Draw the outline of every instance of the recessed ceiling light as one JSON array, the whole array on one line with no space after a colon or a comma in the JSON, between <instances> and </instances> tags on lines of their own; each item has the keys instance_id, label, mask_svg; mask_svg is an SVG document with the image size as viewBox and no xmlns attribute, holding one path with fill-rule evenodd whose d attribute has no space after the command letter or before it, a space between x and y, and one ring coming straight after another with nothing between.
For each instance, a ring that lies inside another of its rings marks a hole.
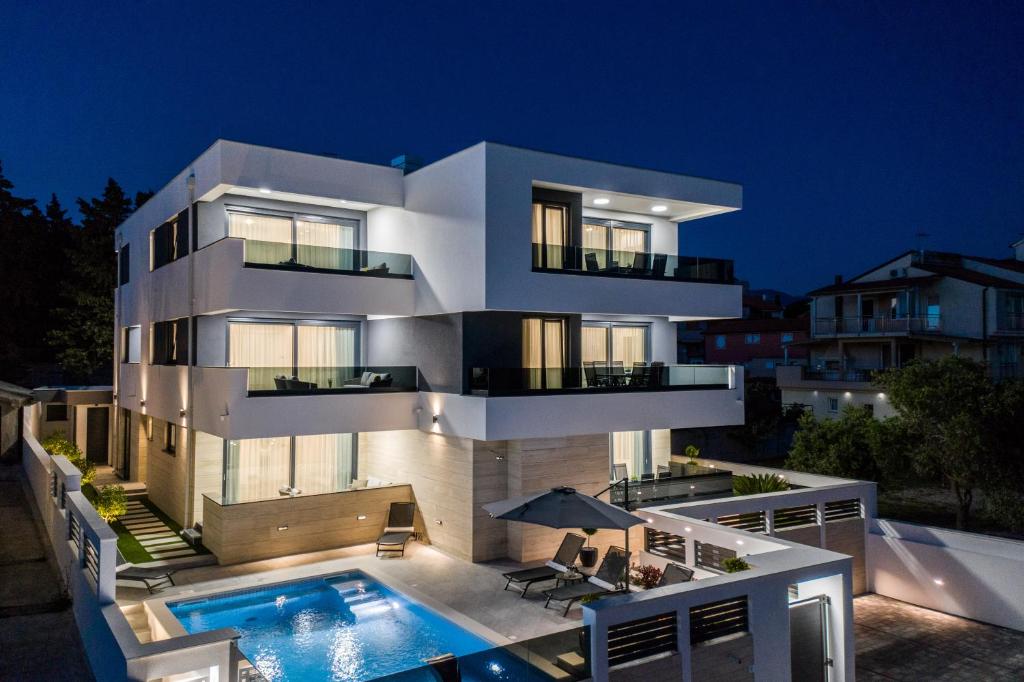
<instances>
[{"instance_id":1,"label":"recessed ceiling light","mask_svg":"<svg viewBox=\"0 0 1024 682\"><path fill-rule=\"evenodd\" d=\"M263 194L270 194L271 190L268 188L262 187L264 188L259 188L259 192Z\"/></svg>"},{"instance_id":2,"label":"recessed ceiling light","mask_svg":"<svg viewBox=\"0 0 1024 682\"><path fill-rule=\"evenodd\" d=\"M347 200L341 199L339 201L340 204L347 204L348 202Z\"/></svg>"},{"instance_id":3,"label":"recessed ceiling light","mask_svg":"<svg viewBox=\"0 0 1024 682\"><path fill-rule=\"evenodd\" d=\"M610 199L606 197L598 197L593 200L593 205L606 205L610 203Z\"/></svg>"},{"instance_id":4,"label":"recessed ceiling light","mask_svg":"<svg viewBox=\"0 0 1024 682\"><path fill-rule=\"evenodd\" d=\"M660 213L668 210L667 206L662 204L652 205L651 210L653 212Z\"/></svg>"}]
</instances>

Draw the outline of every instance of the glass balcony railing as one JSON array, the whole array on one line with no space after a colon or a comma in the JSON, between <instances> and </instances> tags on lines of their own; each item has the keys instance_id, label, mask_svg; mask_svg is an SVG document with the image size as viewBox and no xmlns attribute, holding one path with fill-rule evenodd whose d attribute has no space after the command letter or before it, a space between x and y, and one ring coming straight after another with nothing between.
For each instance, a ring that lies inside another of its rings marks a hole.
<instances>
[{"instance_id":1,"label":"glass balcony railing","mask_svg":"<svg viewBox=\"0 0 1024 682\"><path fill-rule=\"evenodd\" d=\"M470 370L469 385L470 393L475 395L498 396L528 395L562 393L604 393L679 390L712 390L730 388L730 366L708 365L635 365L627 369L620 364L605 365L585 363L584 367L552 368L474 368Z\"/></svg>"},{"instance_id":2,"label":"glass balcony railing","mask_svg":"<svg viewBox=\"0 0 1024 682\"><path fill-rule=\"evenodd\" d=\"M248 367L248 394L252 396L297 394L301 395L330 393L397 392L417 390L417 368L413 366L347 366L339 367Z\"/></svg>"},{"instance_id":3,"label":"glass balcony railing","mask_svg":"<svg viewBox=\"0 0 1024 682\"><path fill-rule=\"evenodd\" d=\"M615 277L720 283L733 283L733 261L725 259L638 252L625 250L619 251L586 247L545 245L533 243L533 269L540 271Z\"/></svg>"},{"instance_id":4,"label":"glass balcony railing","mask_svg":"<svg viewBox=\"0 0 1024 682\"><path fill-rule=\"evenodd\" d=\"M276 269L289 269L313 272L354 274L358 275L409 279L413 277L412 255L394 253L264 241L245 239L244 261L247 266Z\"/></svg>"}]
</instances>

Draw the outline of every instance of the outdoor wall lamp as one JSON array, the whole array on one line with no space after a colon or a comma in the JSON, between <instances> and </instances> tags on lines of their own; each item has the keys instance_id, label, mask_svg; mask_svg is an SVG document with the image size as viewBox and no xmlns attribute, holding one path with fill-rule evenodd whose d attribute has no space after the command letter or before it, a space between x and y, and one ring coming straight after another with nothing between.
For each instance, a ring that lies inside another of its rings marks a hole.
<instances>
[{"instance_id":1,"label":"outdoor wall lamp","mask_svg":"<svg viewBox=\"0 0 1024 682\"><path fill-rule=\"evenodd\" d=\"M439 420L439 414L433 414L432 417L432 423L437 424Z\"/></svg>"},{"instance_id":2,"label":"outdoor wall lamp","mask_svg":"<svg viewBox=\"0 0 1024 682\"><path fill-rule=\"evenodd\" d=\"M279 531L287 531L289 527L286 523L285 525L281 525L277 527L278 532Z\"/></svg>"},{"instance_id":3,"label":"outdoor wall lamp","mask_svg":"<svg viewBox=\"0 0 1024 682\"><path fill-rule=\"evenodd\" d=\"M144 399L140 400L140 405L141 407L145 407L146 405L146 401L147 400Z\"/></svg>"},{"instance_id":4,"label":"outdoor wall lamp","mask_svg":"<svg viewBox=\"0 0 1024 682\"><path fill-rule=\"evenodd\" d=\"M180 408L182 409L179 409L179 417L185 417L187 413L187 412L184 408Z\"/></svg>"},{"instance_id":5,"label":"outdoor wall lamp","mask_svg":"<svg viewBox=\"0 0 1024 682\"><path fill-rule=\"evenodd\" d=\"M364 514L359 514L361 515L357 515L356 519L360 521L368 519L366 518L368 517Z\"/></svg>"}]
</instances>

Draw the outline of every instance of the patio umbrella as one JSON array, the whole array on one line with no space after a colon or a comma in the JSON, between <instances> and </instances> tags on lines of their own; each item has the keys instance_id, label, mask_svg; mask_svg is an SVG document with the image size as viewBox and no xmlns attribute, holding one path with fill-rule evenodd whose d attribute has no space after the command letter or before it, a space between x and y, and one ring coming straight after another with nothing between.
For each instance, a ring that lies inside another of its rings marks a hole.
<instances>
[{"instance_id":1,"label":"patio umbrella","mask_svg":"<svg viewBox=\"0 0 1024 682\"><path fill-rule=\"evenodd\" d=\"M625 550L629 552L629 538L628 529L645 521L626 511L592 496L580 493L573 488L562 486L548 490L488 504L482 507L495 519L523 522L560 529L565 528L621 529L625 531Z\"/></svg>"}]
</instances>

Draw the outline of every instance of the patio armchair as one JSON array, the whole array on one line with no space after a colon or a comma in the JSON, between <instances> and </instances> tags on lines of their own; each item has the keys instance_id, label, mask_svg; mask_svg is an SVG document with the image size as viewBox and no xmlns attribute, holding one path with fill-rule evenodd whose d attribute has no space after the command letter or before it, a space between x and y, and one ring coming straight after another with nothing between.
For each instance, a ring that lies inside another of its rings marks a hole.
<instances>
[{"instance_id":1,"label":"patio armchair","mask_svg":"<svg viewBox=\"0 0 1024 682\"><path fill-rule=\"evenodd\" d=\"M287 390L287 378L283 375L273 377L276 390Z\"/></svg>"},{"instance_id":2,"label":"patio armchair","mask_svg":"<svg viewBox=\"0 0 1024 682\"><path fill-rule=\"evenodd\" d=\"M534 568L518 570L503 574L507 581L506 586L502 589L506 591L513 582L522 589L520 597L525 597L528 589L533 583L555 579L561 573L567 572L569 568L575 561L585 542L585 537L572 533L567 533L553 559L542 566Z\"/></svg>"},{"instance_id":3,"label":"patio armchair","mask_svg":"<svg viewBox=\"0 0 1024 682\"><path fill-rule=\"evenodd\" d=\"M177 570L170 567L141 567L126 561L119 551L116 553L117 563L115 568L116 580L142 583L151 595L157 589L169 586L175 586L173 575Z\"/></svg>"},{"instance_id":4,"label":"patio armchair","mask_svg":"<svg viewBox=\"0 0 1024 682\"><path fill-rule=\"evenodd\" d=\"M293 377L294 378L285 379L285 389L292 391L305 391L314 390L318 387L316 383L304 381Z\"/></svg>"},{"instance_id":5,"label":"patio armchair","mask_svg":"<svg viewBox=\"0 0 1024 682\"><path fill-rule=\"evenodd\" d=\"M693 580L694 572L691 568L675 563L668 563L664 569L661 577L655 587L660 587L688 582Z\"/></svg>"},{"instance_id":6,"label":"patio armchair","mask_svg":"<svg viewBox=\"0 0 1024 682\"><path fill-rule=\"evenodd\" d=\"M390 504L387 524L382 534L377 541L375 556L379 557L383 554L404 556L405 546L414 533L415 503L411 502L394 502Z\"/></svg>"},{"instance_id":7,"label":"patio armchair","mask_svg":"<svg viewBox=\"0 0 1024 682\"><path fill-rule=\"evenodd\" d=\"M583 582L543 591L546 598L545 609L553 601L566 603L563 616L567 616L569 609L578 601L586 597L597 597L614 593L628 591L628 587L620 588L619 584L623 581L628 565L630 553L619 547L612 546L608 550L596 574Z\"/></svg>"},{"instance_id":8,"label":"patio armchair","mask_svg":"<svg viewBox=\"0 0 1024 682\"><path fill-rule=\"evenodd\" d=\"M613 475L613 479L616 481L620 481L628 479L628 473L627 464L623 462L618 463L614 463L612 467Z\"/></svg>"}]
</instances>

